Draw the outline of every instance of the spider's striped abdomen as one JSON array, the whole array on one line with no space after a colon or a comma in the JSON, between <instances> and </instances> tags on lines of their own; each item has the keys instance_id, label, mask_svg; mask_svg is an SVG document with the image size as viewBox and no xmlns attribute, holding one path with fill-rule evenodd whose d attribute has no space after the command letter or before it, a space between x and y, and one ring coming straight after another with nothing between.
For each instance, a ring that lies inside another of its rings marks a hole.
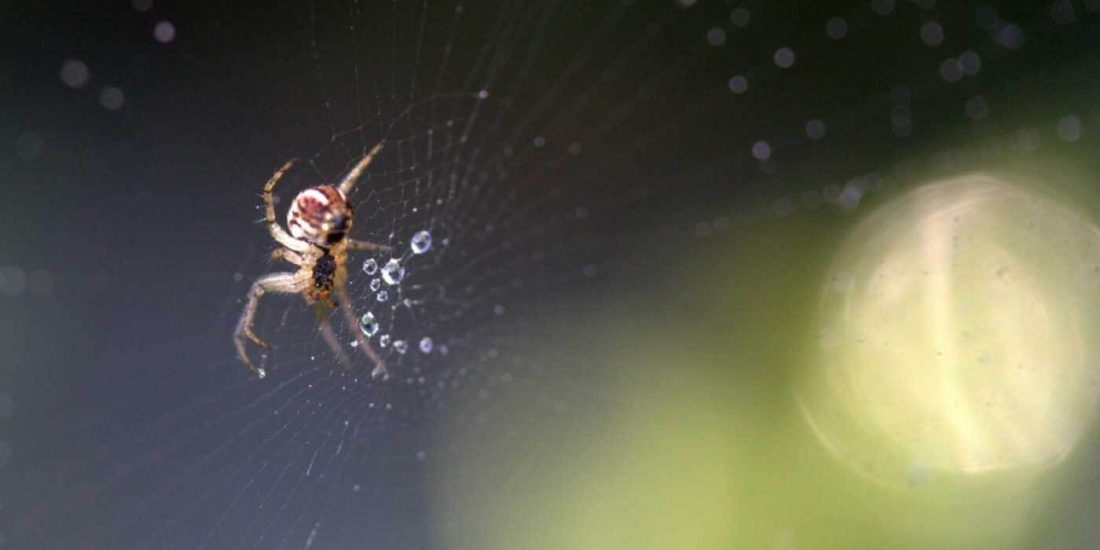
<instances>
[{"instance_id":1,"label":"spider's striped abdomen","mask_svg":"<svg viewBox=\"0 0 1100 550\"><path fill-rule=\"evenodd\" d=\"M351 227L352 221L352 209L345 197L337 188L327 185L322 185L305 190L298 194L288 212L288 229L293 237L324 247L330 246L344 239Z\"/></svg>"}]
</instances>

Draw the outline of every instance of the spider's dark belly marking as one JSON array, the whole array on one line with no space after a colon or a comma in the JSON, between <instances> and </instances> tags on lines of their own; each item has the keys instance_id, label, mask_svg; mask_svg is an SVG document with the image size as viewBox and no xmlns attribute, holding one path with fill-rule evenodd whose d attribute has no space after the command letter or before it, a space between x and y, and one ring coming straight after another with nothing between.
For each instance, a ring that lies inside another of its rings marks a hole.
<instances>
[{"instance_id":1,"label":"spider's dark belly marking","mask_svg":"<svg viewBox=\"0 0 1100 550\"><path fill-rule=\"evenodd\" d=\"M315 262L313 270L314 287L323 293L327 293L333 286L336 268L336 262L332 255L326 253Z\"/></svg>"}]
</instances>

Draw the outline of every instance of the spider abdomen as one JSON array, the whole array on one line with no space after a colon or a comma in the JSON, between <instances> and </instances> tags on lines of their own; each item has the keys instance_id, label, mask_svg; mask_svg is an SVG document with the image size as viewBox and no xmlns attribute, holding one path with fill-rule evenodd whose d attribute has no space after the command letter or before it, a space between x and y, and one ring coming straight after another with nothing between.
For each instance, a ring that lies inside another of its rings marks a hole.
<instances>
[{"instance_id":1,"label":"spider abdomen","mask_svg":"<svg viewBox=\"0 0 1100 550\"><path fill-rule=\"evenodd\" d=\"M287 224L290 232L293 237L324 247L330 246L343 240L351 228L352 220L352 209L343 193L335 187L328 185L321 185L301 191L296 197L288 212Z\"/></svg>"}]
</instances>

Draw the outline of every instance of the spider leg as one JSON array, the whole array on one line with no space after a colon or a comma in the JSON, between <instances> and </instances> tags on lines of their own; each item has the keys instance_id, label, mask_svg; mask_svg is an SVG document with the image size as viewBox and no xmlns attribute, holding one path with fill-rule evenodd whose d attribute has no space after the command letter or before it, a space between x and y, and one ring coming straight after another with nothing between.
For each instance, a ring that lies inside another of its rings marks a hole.
<instances>
[{"instance_id":1,"label":"spider leg","mask_svg":"<svg viewBox=\"0 0 1100 550\"><path fill-rule=\"evenodd\" d=\"M349 195L363 172L381 150L385 142L384 140L373 147L347 174L337 187L345 196Z\"/></svg>"},{"instance_id":2,"label":"spider leg","mask_svg":"<svg viewBox=\"0 0 1100 550\"><path fill-rule=\"evenodd\" d=\"M281 259L298 266L301 266L305 264L305 260L297 252L284 248L277 248L271 252L270 259L273 262Z\"/></svg>"},{"instance_id":3,"label":"spider leg","mask_svg":"<svg viewBox=\"0 0 1100 550\"><path fill-rule=\"evenodd\" d=\"M283 165L265 184L263 190L263 196L265 207L265 219L269 229L272 238L288 249L299 252L305 251L309 247L308 243L296 239L284 230L276 221L273 199L273 190L276 184L281 178L294 164L296 160L292 159Z\"/></svg>"},{"instance_id":4,"label":"spider leg","mask_svg":"<svg viewBox=\"0 0 1100 550\"><path fill-rule=\"evenodd\" d=\"M350 370L352 365L351 359L336 336L334 331L327 317L326 304L316 303L313 306L321 334L326 343L343 365Z\"/></svg>"},{"instance_id":5,"label":"spider leg","mask_svg":"<svg viewBox=\"0 0 1100 550\"><path fill-rule=\"evenodd\" d=\"M390 246L352 239L346 239L347 247L354 250L382 251L383 252L393 250Z\"/></svg>"},{"instance_id":6,"label":"spider leg","mask_svg":"<svg viewBox=\"0 0 1100 550\"><path fill-rule=\"evenodd\" d=\"M339 308L342 312L349 329L355 335L359 348L363 350L371 360L375 366L371 373L372 379L381 376L389 377L389 372L383 360L373 348L367 338L358 327L358 320L351 306L351 301L346 289L343 285L338 285L335 289L339 302Z\"/></svg>"},{"instance_id":7,"label":"spider leg","mask_svg":"<svg viewBox=\"0 0 1100 550\"><path fill-rule=\"evenodd\" d=\"M266 292L279 293L298 293L308 281L301 278L295 273L275 273L262 276L253 283L247 295L247 303L234 331L234 343L239 359L262 379L266 374L264 369L256 367L247 355L245 338L266 349L270 349L270 345L255 334L252 329L254 317L260 299Z\"/></svg>"}]
</instances>

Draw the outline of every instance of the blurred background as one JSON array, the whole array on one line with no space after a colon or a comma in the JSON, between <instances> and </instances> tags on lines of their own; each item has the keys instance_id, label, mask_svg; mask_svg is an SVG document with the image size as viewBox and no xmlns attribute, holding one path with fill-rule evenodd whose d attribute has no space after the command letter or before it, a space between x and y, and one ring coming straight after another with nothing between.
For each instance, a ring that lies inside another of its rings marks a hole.
<instances>
[{"instance_id":1,"label":"blurred background","mask_svg":"<svg viewBox=\"0 0 1100 550\"><path fill-rule=\"evenodd\" d=\"M1100 147L1100 1L1047 2L626 0L310 1L277 5L117 0L97 3L0 3L7 45L0 59L0 228L0 548L1094 548L1100 540L1100 433L1095 422L1100 386ZM235 358L230 339L253 279L286 267L267 261L274 246L262 223L261 185L290 157L300 161L275 190L280 221L297 191L339 178L381 139L386 145L353 194L356 238L392 245L392 254L353 253L349 285L359 326L329 318L354 363L344 366L319 332L318 320L298 296L268 295L259 306L256 329L275 349L250 351L269 375L259 380ZM382 352L393 376L376 380L352 333L358 329Z\"/></svg>"}]
</instances>

